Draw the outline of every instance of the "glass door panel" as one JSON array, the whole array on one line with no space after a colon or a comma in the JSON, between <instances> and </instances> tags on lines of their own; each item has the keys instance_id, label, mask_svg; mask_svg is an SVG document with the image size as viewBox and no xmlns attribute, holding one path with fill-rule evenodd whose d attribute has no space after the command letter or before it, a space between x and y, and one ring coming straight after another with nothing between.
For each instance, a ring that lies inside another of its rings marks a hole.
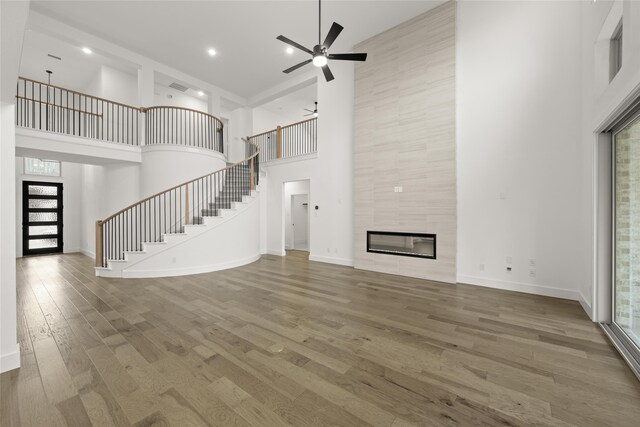
<instances>
[{"instance_id":1,"label":"glass door panel","mask_svg":"<svg viewBox=\"0 0 640 427\"><path fill-rule=\"evenodd\" d=\"M640 347L640 117L638 117L614 135L614 204L614 322L627 336L636 347Z\"/></svg>"},{"instance_id":2,"label":"glass door panel","mask_svg":"<svg viewBox=\"0 0 640 427\"><path fill-rule=\"evenodd\" d=\"M23 186L23 255L30 255L63 252L63 211L62 200L63 188L61 183L56 183L24 181Z\"/></svg>"}]
</instances>

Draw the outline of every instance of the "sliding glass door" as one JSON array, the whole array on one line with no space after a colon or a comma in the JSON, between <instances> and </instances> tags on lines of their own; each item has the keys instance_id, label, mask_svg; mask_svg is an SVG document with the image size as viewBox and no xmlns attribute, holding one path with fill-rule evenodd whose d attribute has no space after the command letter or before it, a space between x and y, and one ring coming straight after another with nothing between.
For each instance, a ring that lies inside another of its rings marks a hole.
<instances>
[{"instance_id":1,"label":"sliding glass door","mask_svg":"<svg viewBox=\"0 0 640 427\"><path fill-rule=\"evenodd\" d=\"M614 248L613 260L614 264L613 315L613 323L618 331L619 339L627 346L628 350L637 354L640 347L640 115L638 115L613 134L614 150L613 154L614 168L614 213L613 217L614 227Z\"/></svg>"}]
</instances>

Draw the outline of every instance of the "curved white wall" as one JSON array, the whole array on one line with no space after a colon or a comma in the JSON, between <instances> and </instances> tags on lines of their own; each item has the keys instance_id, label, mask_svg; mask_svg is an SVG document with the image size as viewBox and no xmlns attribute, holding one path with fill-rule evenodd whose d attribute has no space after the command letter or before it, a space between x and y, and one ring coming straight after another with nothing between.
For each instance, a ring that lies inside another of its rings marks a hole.
<instances>
[{"instance_id":1,"label":"curved white wall","mask_svg":"<svg viewBox=\"0 0 640 427\"><path fill-rule=\"evenodd\" d=\"M226 167L226 161L223 154L211 150L181 146L161 145L148 145L142 147L142 159L140 176L141 196L146 197L157 193L183 182L208 174Z\"/></svg>"},{"instance_id":2,"label":"curved white wall","mask_svg":"<svg viewBox=\"0 0 640 427\"><path fill-rule=\"evenodd\" d=\"M246 203L236 205L236 209L228 212L203 226L195 226L186 233L188 237L159 250L159 252L124 267L121 273L121 277L135 278L148 277L163 277L196 274L221 270L241 266L255 261L260 258L260 207L259 196L246 198Z\"/></svg>"}]
</instances>

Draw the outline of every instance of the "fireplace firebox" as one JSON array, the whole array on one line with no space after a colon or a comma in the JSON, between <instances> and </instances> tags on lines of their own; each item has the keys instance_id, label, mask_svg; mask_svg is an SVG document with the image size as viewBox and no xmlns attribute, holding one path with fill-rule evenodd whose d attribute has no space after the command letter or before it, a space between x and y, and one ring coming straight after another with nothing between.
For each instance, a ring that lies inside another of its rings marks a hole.
<instances>
[{"instance_id":1,"label":"fireplace firebox","mask_svg":"<svg viewBox=\"0 0 640 427\"><path fill-rule=\"evenodd\" d=\"M436 259L436 234L400 232L367 231L367 252L384 254L402 256L416 257L430 259Z\"/></svg>"}]
</instances>

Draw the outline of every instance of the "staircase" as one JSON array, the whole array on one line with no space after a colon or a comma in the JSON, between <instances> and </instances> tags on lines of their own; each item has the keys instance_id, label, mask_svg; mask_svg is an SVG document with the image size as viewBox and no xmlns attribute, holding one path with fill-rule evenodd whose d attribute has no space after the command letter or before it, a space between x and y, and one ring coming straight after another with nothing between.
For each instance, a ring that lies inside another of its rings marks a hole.
<instances>
[{"instance_id":1,"label":"staircase","mask_svg":"<svg viewBox=\"0 0 640 427\"><path fill-rule=\"evenodd\" d=\"M244 166L229 169L225 176L225 181L221 191L214 199L214 202L209 203L207 207L201 210L201 216L195 216L192 221L193 225L202 223L204 217L212 217L219 216L223 210L227 210L231 209L234 202L241 202L243 196L249 196L251 191L246 183L249 178L250 172L249 168Z\"/></svg>"},{"instance_id":2,"label":"staircase","mask_svg":"<svg viewBox=\"0 0 640 427\"><path fill-rule=\"evenodd\" d=\"M96 224L96 275L103 277L162 277L206 272L243 265L259 258L259 233L258 148L246 140L248 157L242 161L210 174L179 185L140 201Z\"/></svg>"}]
</instances>

